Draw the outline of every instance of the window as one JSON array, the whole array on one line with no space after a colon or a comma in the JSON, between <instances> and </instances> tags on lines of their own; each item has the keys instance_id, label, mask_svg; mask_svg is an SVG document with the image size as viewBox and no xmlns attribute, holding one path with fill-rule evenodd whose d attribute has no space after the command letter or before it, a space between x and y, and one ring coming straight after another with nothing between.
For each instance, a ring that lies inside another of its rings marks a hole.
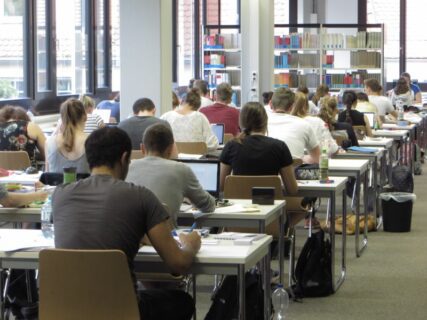
<instances>
[{"instance_id":1,"label":"window","mask_svg":"<svg viewBox=\"0 0 427 320\"><path fill-rule=\"evenodd\" d=\"M48 67L47 42L46 15L46 0L36 0L37 6L37 38L36 42L37 58L37 87L38 91L45 91L49 89L48 76Z\"/></svg>"},{"instance_id":2,"label":"window","mask_svg":"<svg viewBox=\"0 0 427 320\"><path fill-rule=\"evenodd\" d=\"M96 38L96 71L97 87L104 87L107 85L106 81L105 69L106 65L105 56L105 45L106 41L105 34L105 10L104 6L105 0L96 0L95 4L96 16L96 22L95 20L96 28L95 36Z\"/></svg>"},{"instance_id":3,"label":"window","mask_svg":"<svg viewBox=\"0 0 427 320\"><path fill-rule=\"evenodd\" d=\"M178 0L177 3L178 14L177 18L178 28L177 50L178 74L178 85L183 86L188 85L190 79L194 78L194 71L195 59L194 54L195 50L194 45L194 0Z\"/></svg>"},{"instance_id":4,"label":"window","mask_svg":"<svg viewBox=\"0 0 427 320\"><path fill-rule=\"evenodd\" d=\"M111 0L111 35L112 63L111 67L112 77L112 91L120 91L120 0Z\"/></svg>"},{"instance_id":5,"label":"window","mask_svg":"<svg viewBox=\"0 0 427 320\"><path fill-rule=\"evenodd\" d=\"M400 54L399 47L399 38L400 22L399 18L400 8L400 0L367 0L367 23L384 23L384 52L385 78L386 82L391 82L399 77L399 58Z\"/></svg>"},{"instance_id":6,"label":"window","mask_svg":"<svg viewBox=\"0 0 427 320\"><path fill-rule=\"evenodd\" d=\"M413 0L409 1L407 0L407 25L406 42L407 40L406 54L407 58L406 63L406 71L411 74L411 78L420 82L427 82L427 35L424 31L423 27L426 23L419 23L425 21L425 10L422 10L425 4L425 0Z\"/></svg>"},{"instance_id":7,"label":"window","mask_svg":"<svg viewBox=\"0 0 427 320\"><path fill-rule=\"evenodd\" d=\"M87 30L85 24L85 0L63 0L61 1L56 1L56 29L57 77L57 94L76 94L85 93L87 89L88 70L87 63Z\"/></svg>"},{"instance_id":8,"label":"window","mask_svg":"<svg viewBox=\"0 0 427 320\"><path fill-rule=\"evenodd\" d=\"M274 24L289 24L289 0L274 0ZM289 34L289 28L280 28L276 27L274 31L275 36L276 35L280 35Z\"/></svg>"},{"instance_id":9,"label":"window","mask_svg":"<svg viewBox=\"0 0 427 320\"><path fill-rule=\"evenodd\" d=\"M23 19L24 15L24 0L0 0L0 87L0 99L9 99L23 97L26 95L23 84L24 82L24 31Z\"/></svg>"}]
</instances>

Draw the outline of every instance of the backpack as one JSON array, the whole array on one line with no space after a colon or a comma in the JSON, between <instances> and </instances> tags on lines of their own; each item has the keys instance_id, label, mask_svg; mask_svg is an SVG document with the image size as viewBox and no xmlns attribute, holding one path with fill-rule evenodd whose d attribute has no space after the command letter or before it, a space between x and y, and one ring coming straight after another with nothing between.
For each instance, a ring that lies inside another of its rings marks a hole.
<instances>
[{"instance_id":1,"label":"backpack","mask_svg":"<svg viewBox=\"0 0 427 320\"><path fill-rule=\"evenodd\" d=\"M225 277L219 289L214 295L212 304L204 320L230 320L238 318L238 289L237 276L233 275L230 275ZM247 271L245 275L246 293L246 315L245 319L250 320L254 320L263 319L264 315L264 292L262 286L262 278L260 274L257 270Z\"/></svg>"},{"instance_id":2,"label":"backpack","mask_svg":"<svg viewBox=\"0 0 427 320\"><path fill-rule=\"evenodd\" d=\"M324 241L324 230L319 230L321 231L312 234L306 241L299 256L295 269L296 283L293 287L295 298L312 297L320 297L327 296L333 293L332 279L331 254L331 245L329 240Z\"/></svg>"},{"instance_id":3,"label":"backpack","mask_svg":"<svg viewBox=\"0 0 427 320\"><path fill-rule=\"evenodd\" d=\"M393 191L398 192L405 192L412 193L414 188L414 184L413 177L412 173L409 167L405 166L395 166L392 170L391 179L391 183L393 187Z\"/></svg>"}]
</instances>

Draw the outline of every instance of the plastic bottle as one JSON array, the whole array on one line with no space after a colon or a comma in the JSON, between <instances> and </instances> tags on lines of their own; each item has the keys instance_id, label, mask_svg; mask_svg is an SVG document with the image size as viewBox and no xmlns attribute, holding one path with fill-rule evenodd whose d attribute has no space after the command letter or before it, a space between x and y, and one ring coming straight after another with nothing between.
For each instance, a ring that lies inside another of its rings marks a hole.
<instances>
[{"instance_id":1,"label":"plastic bottle","mask_svg":"<svg viewBox=\"0 0 427 320\"><path fill-rule=\"evenodd\" d=\"M398 119L396 120L400 121L403 121L404 119L404 112L403 108L402 101L398 100L397 99L396 104L398 115Z\"/></svg>"},{"instance_id":2,"label":"plastic bottle","mask_svg":"<svg viewBox=\"0 0 427 320\"><path fill-rule=\"evenodd\" d=\"M320 158L319 164L320 174L320 180L322 181L326 181L328 180L328 176L329 158L326 146L323 149L322 147L322 152Z\"/></svg>"},{"instance_id":3,"label":"plastic bottle","mask_svg":"<svg viewBox=\"0 0 427 320\"><path fill-rule=\"evenodd\" d=\"M286 318L286 315L289 304L289 298L288 294L281 284L279 284L275 290L272 295L272 302L274 310L274 315L273 320L282 320Z\"/></svg>"},{"instance_id":4,"label":"plastic bottle","mask_svg":"<svg viewBox=\"0 0 427 320\"><path fill-rule=\"evenodd\" d=\"M45 238L53 238L54 236L54 229L52 213L52 208L51 195L49 195L46 201L43 205L41 209L41 229Z\"/></svg>"}]
</instances>

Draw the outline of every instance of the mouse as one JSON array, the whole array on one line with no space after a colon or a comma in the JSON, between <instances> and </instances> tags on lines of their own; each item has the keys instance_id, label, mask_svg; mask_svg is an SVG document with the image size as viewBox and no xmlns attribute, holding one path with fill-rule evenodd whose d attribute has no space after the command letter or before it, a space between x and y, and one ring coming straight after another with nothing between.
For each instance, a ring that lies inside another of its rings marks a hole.
<instances>
[{"instance_id":1,"label":"mouse","mask_svg":"<svg viewBox=\"0 0 427 320\"><path fill-rule=\"evenodd\" d=\"M38 172L37 168L33 167L29 167L25 169L25 173L28 174L34 174L38 173Z\"/></svg>"}]
</instances>

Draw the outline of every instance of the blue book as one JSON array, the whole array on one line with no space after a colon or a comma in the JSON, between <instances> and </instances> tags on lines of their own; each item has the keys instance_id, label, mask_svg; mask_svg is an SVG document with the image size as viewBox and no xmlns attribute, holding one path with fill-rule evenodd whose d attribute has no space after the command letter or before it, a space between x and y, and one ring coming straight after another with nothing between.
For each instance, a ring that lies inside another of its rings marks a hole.
<instances>
[{"instance_id":1,"label":"blue book","mask_svg":"<svg viewBox=\"0 0 427 320\"><path fill-rule=\"evenodd\" d=\"M347 151L350 151L363 153L374 154L377 150L373 148L360 147L356 146L352 146L348 148Z\"/></svg>"}]
</instances>

